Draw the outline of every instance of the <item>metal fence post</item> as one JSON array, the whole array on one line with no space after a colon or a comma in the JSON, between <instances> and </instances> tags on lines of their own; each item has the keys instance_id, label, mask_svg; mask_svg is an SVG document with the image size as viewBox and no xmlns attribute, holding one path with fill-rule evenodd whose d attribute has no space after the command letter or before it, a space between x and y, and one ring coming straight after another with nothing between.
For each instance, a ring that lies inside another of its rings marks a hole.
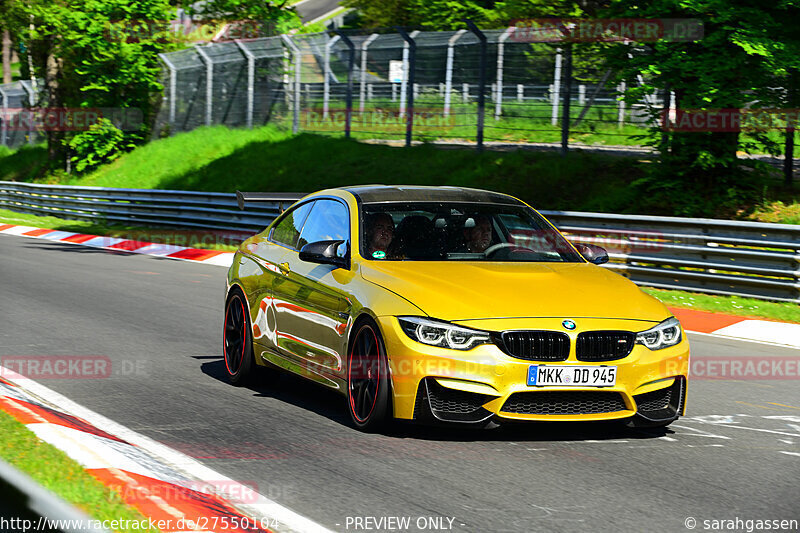
<instances>
[{"instance_id":1,"label":"metal fence post","mask_svg":"<svg viewBox=\"0 0 800 533\"><path fill-rule=\"evenodd\" d=\"M213 62L204 50L199 46L195 48L206 66L206 125L209 126L212 124L213 102Z\"/></svg>"},{"instance_id":2,"label":"metal fence post","mask_svg":"<svg viewBox=\"0 0 800 533\"><path fill-rule=\"evenodd\" d=\"M8 108L8 97L0 85L0 98L2 98L2 117L2 121L0 131L0 145L7 145L7 135L9 115Z\"/></svg>"},{"instance_id":3,"label":"metal fence post","mask_svg":"<svg viewBox=\"0 0 800 533\"><path fill-rule=\"evenodd\" d=\"M24 90L28 96L28 102L31 109L35 104L37 91L35 87L30 82L26 80L22 80L20 83ZM28 144L34 144L35 122L31 119L28 140Z\"/></svg>"},{"instance_id":4,"label":"metal fence post","mask_svg":"<svg viewBox=\"0 0 800 533\"><path fill-rule=\"evenodd\" d=\"M557 49L555 59L554 80L552 93L552 104L551 125L556 126L558 122L558 114L559 106L560 88L561 70L562 58L561 49Z\"/></svg>"},{"instance_id":5,"label":"metal fence post","mask_svg":"<svg viewBox=\"0 0 800 533\"><path fill-rule=\"evenodd\" d=\"M446 65L446 74L444 100L444 116L448 116L450 111L452 83L452 77L454 57L454 46L456 42L467 30L461 29L451 36L448 42Z\"/></svg>"},{"instance_id":6,"label":"metal fence post","mask_svg":"<svg viewBox=\"0 0 800 533\"><path fill-rule=\"evenodd\" d=\"M325 49L325 56L323 90L323 119L327 119L329 111L330 87L330 78L332 77L332 73L330 65L330 56L331 48L342 38L338 35L334 35L326 44Z\"/></svg>"},{"instance_id":7,"label":"metal fence post","mask_svg":"<svg viewBox=\"0 0 800 533\"><path fill-rule=\"evenodd\" d=\"M467 83L463 83L462 86L462 103L467 104L469 101L469 84Z\"/></svg>"},{"instance_id":8,"label":"metal fence post","mask_svg":"<svg viewBox=\"0 0 800 533\"><path fill-rule=\"evenodd\" d=\"M345 124L345 138L350 138L351 134L352 104L353 82L353 74L355 63L355 47L353 42L343 33L339 30L336 30L337 35L341 37L343 43L348 47L349 51L347 77Z\"/></svg>"},{"instance_id":9,"label":"metal fence post","mask_svg":"<svg viewBox=\"0 0 800 533\"><path fill-rule=\"evenodd\" d=\"M562 141L561 152L562 156L566 156L569 149L568 144L569 140L570 118L571 97L572 79L572 44L566 46L566 56L565 75L562 123Z\"/></svg>"},{"instance_id":10,"label":"metal fence post","mask_svg":"<svg viewBox=\"0 0 800 533\"><path fill-rule=\"evenodd\" d=\"M480 41L479 75L478 96L477 123L476 142L477 150L482 151L484 147L483 144L485 101L486 76L487 50L487 39L484 33L469 19L464 20L470 31L475 34Z\"/></svg>"},{"instance_id":11,"label":"metal fence post","mask_svg":"<svg viewBox=\"0 0 800 533\"><path fill-rule=\"evenodd\" d=\"M575 122L574 121L573 127L577 127L581 122L584 118L593 104L596 98L605 85L606 82L611 74L611 69L607 69L593 91L589 98L588 102L584 106Z\"/></svg>"},{"instance_id":12,"label":"metal fence post","mask_svg":"<svg viewBox=\"0 0 800 533\"><path fill-rule=\"evenodd\" d=\"M163 53L159 53L158 56L164 63L167 67L170 73L169 90L170 94L169 101L169 123L171 128L173 127L176 119L176 105L177 69L173 63L168 59L167 55Z\"/></svg>"},{"instance_id":13,"label":"metal fence post","mask_svg":"<svg viewBox=\"0 0 800 533\"><path fill-rule=\"evenodd\" d=\"M625 105L624 94L626 90L626 84L623 80L618 86L618 92L622 95L619 100L618 109L618 128L622 128L624 124L625 112Z\"/></svg>"},{"instance_id":14,"label":"metal fence post","mask_svg":"<svg viewBox=\"0 0 800 533\"><path fill-rule=\"evenodd\" d=\"M299 47L294 43L288 35L284 34L281 36L286 44L291 49L295 64L293 98L293 123L292 130L293 134L297 134L299 130L300 94L301 54Z\"/></svg>"},{"instance_id":15,"label":"metal fence post","mask_svg":"<svg viewBox=\"0 0 800 533\"><path fill-rule=\"evenodd\" d=\"M408 68L407 72L403 77L407 82L406 89L408 93L407 96L408 106L406 118L406 129L405 144L407 147L411 146L413 131L414 108L415 86L415 78L416 43L413 38L420 32L416 31L410 35L403 29L398 27L397 30L405 41L404 52L404 61L407 60Z\"/></svg>"},{"instance_id":16,"label":"metal fence post","mask_svg":"<svg viewBox=\"0 0 800 533\"><path fill-rule=\"evenodd\" d=\"M585 102L586 87L583 83L578 86L578 104L582 106L586 103Z\"/></svg>"},{"instance_id":17,"label":"metal fence post","mask_svg":"<svg viewBox=\"0 0 800 533\"><path fill-rule=\"evenodd\" d=\"M496 75L497 89L496 87L497 95L495 101L495 113L494 117L497 121L502 113L503 85L503 73L504 51L504 43L515 29L515 27L509 27L505 32L501 34L498 40L497 71Z\"/></svg>"},{"instance_id":18,"label":"metal fence post","mask_svg":"<svg viewBox=\"0 0 800 533\"><path fill-rule=\"evenodd\" d=\"M380 35L373 33L361 44L361 64L360 81L359 104L359 112L363 114L365 107L366 74L367 72L367 50L369 46Z\"/></svg>"},{"instance_id":19,"label":"metal fence post","mask_svg":"<svg viewBox=\"0 0 800 533\"><path fill-rule=\"evenodd\" d=\"M409 45L407 41L404 44L402 60L403 62L403 77L401 81L400 93L399 116L401 119L405 116L407 97L408 80L409 76ZM415 31L410 34L411 38L415 37L419 32Z\"/></svg>"},{"instance_id":20,"label":"metal fence post","mask_svg":"<svg viewBox=\"0 0 800 533\"><path fill-rule=\"evenodd\" d=\"M518 103L523 103L524 99L524 85L522 84L517 84L517 99Z\"/></svg>"},{"instance_id":21,"label":"metal fence post","mask_svg":"<svg viewBox=\"0 0 800 533\"><path fill-rule=\"evenodd\" d=\"M662 131L661 136L660 153L661 157L668 153L669 147L669 137L668 130L670 123L670 84L666 83L663 92L663 98L661 115L660 126Z\"/></svg>"},{"instance_id":22,"label":"metal fence post","mask_svg":"<svg viewBox=\"0 0 800 533\"><path fill-rule=\"evenodd\" d=\"M252 128L253 124L254 94L255 56L240 40L236 39L234 42L236 43L240 50L247 58L247 98L246 121L247 128Z\"/></svg>"}]
</instances>

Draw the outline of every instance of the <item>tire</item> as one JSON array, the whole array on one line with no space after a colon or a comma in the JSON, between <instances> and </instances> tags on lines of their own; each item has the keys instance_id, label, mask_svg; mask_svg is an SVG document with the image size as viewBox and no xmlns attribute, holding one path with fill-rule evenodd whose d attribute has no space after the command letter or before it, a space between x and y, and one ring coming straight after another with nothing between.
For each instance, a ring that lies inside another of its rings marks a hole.
<instances>
[{"instance_id":1,"label":"tire","mask_svg":"<svg viewBox=\"0 0 800 533\"><path fill-rule=\"evenodd\" d=\"M223 352L225 367L229 381L235 385L242 385L252 381L255 365L252 344L252 334L246 300L242 292L237 286L230 291L226 304L225 317L223 329Z\"/></svg>"},{"instance_id":2,"label":"tire","mask_svg":"<svg viewBox=\"0 0 800 533\"><path fill-rule=\"evenodd\" d=\"M350 346L348 361L348 391L347 398L348 410L354 426L361 431L370 432L383 428L391 417L389 373L385 345L376 323L370 319L364 319L356 325Z\"/></svg>"}]
</instances>

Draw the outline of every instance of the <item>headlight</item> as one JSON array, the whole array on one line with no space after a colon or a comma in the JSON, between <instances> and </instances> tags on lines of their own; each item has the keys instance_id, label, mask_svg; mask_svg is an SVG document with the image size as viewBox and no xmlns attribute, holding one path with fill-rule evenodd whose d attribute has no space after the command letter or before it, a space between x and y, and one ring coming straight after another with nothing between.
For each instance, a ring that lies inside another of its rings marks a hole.
<instances>
[{"instance_id":1,"label":"headlight","mask_svg":"<svg viewBox=\"0 0 800 533\"><path fill-rule=\"evenodd\" d=\"M642 344L652 350L657 350L676 345L681 341L681 328L678 320L673 317L662 322L653 328L637 333L636 340L637 344Z\"/></svg>"},{"instance_id":2,"label":"headlight","mask_svg":"<svg viewBox=\"0 0 800 533\"><path fill-rule=\"evenodd\" d=\"M447 322L417 317L398 317L401 327L408 336L419 343L459 350L468 350L477 345L491 342L490 336L488 332L457 326Z\"/></svg>"}]
</instances>

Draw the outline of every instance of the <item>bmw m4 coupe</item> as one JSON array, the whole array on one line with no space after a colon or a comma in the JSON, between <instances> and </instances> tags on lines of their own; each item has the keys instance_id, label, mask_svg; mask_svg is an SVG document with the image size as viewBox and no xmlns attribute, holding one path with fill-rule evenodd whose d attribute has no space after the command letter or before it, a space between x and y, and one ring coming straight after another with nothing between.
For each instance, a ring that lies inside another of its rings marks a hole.
<instances>
[{"instance_id":1,"label":"bmw m4 coupe","mask_svg":"<svg viewBox=\"0 0 800 533\"><path fill-rule=\"evenodd\" d=\"M372 431L391 419L441 423L485 425L491 422L617 420L639 425L665 426L684 414L690 347L681 326L664 305L623 277L600 266L609 256L600 246L570 243L551 223L524 202L503 194L464 187L374 186L337 188L313 193L296 202L263 231L241 243L228 273L223 336L224 362L231 382L238 384L252 378L257 366L278 367L340 392L355 427ZM258 194L240 193L240 201L258 200Z\"/></svg>"}]
</instances>

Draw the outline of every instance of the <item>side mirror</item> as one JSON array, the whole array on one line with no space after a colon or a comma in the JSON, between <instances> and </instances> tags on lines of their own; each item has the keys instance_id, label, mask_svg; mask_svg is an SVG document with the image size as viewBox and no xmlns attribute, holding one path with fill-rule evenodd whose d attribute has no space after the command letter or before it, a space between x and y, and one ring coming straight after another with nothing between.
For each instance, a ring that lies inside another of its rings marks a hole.
<instances>
[{"instance_id":1,"label":"side mirror","mask_svg":"<svg viewBox=\"0 0 800 533\"><path fill-rule=\"evenodd\" d=\"M337 248L346 241L342 240L326 240L309 243L303 246L299 253L300 260L313 263L324 264L330 264L340 268L349 268L349 261L345 258L337 256Z\"/></svg>"},{"instance_id":2,"label":"side mirror","mask_svg":"<svg viewBox=\"0 0 800 533\"><path fill-rule=\"evenodd\" d=\"M606 263L610 260L607 251L602 247L591 244L576 244L577 249L585 259L591 263L598 265Z\"/></svg>"}]
</instances>

